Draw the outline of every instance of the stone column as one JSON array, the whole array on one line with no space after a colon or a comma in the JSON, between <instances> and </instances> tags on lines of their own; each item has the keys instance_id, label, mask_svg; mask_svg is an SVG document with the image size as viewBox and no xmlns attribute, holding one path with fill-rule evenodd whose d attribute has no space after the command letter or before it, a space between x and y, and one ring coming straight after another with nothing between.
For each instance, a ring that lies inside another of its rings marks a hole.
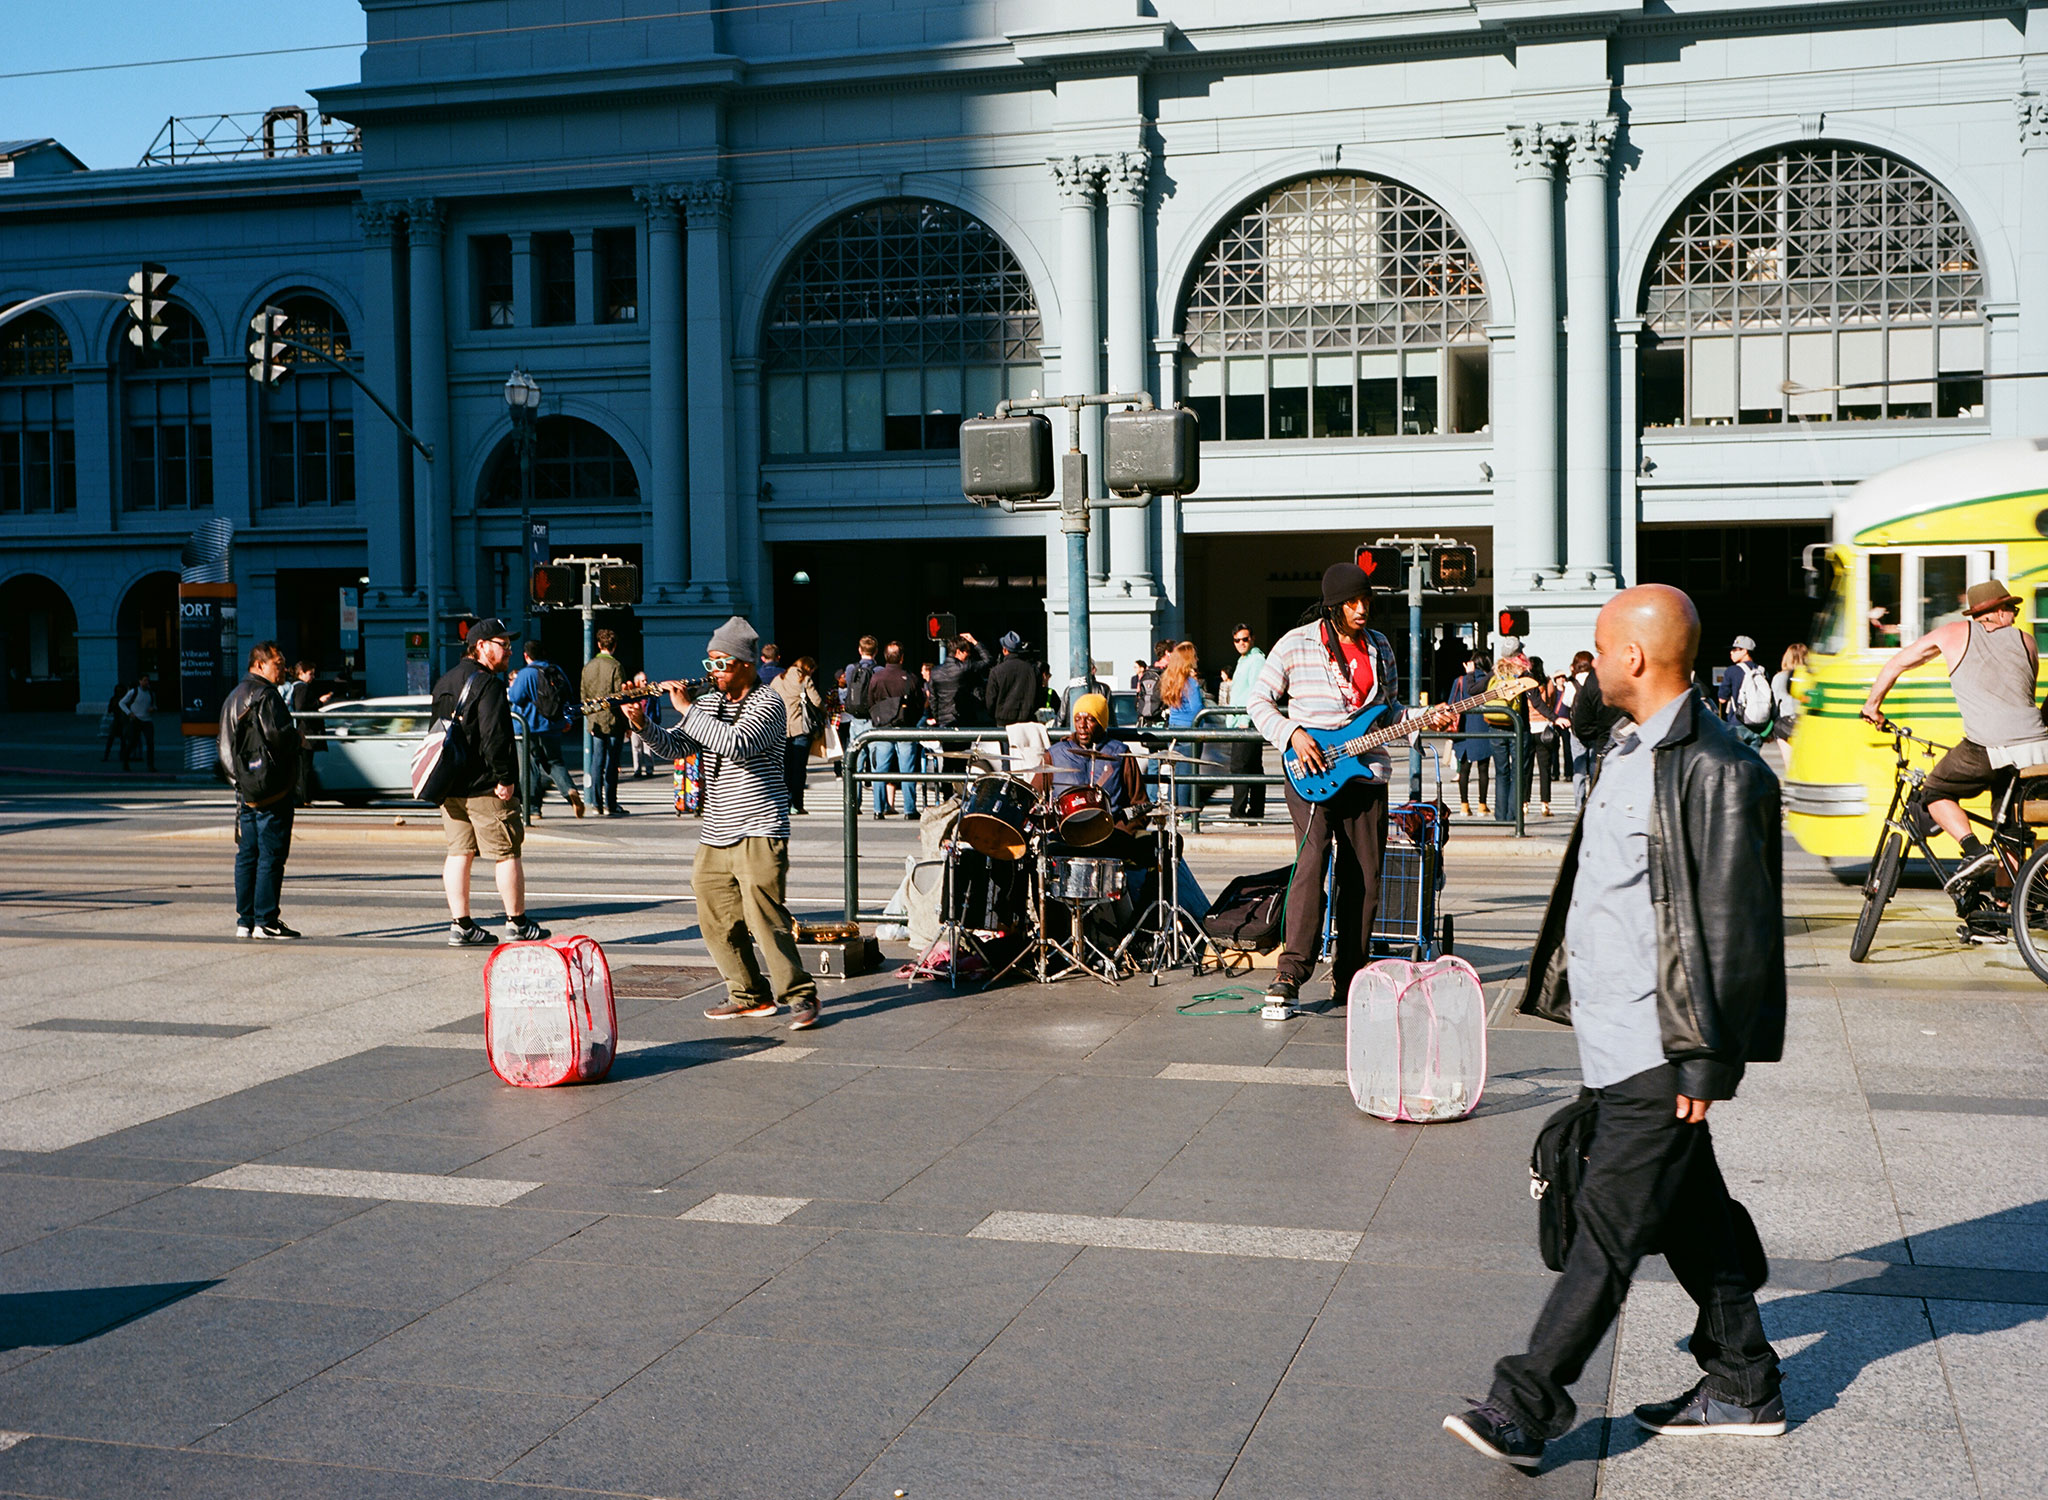
<instances>
[{"instance_id":1,"label":"stone column","mask_svg":"<svg viewBox=\"0 0 2048 1500\"><path fill-rule=\"evenodd\" d=\"M1147 151L1122 152L1106 160L1107 235L1108 392L1133 393L1147 388L1145 332L1147 304L1143 226L1150 158ZM1113 593L1149 597L1155 593L1155 575L1150 541L1153 510L1130 508L1109 511L1109 563Z\"/></svg>"},{"instance_id":2,"label":"stone column","mask_svg":"<svg viewBox=\"0 0 2048 1500\"><path fill-rule=\"evenodd\" d=\"M1059 276L1061 311L1061 363L1056 384L1048 389L1047 395L1086 394L1100 391L1102 332L1097 289L1095 211L1104 174L1103 162L1095 157L1070 156L1050 158L1049 165L1061 198L1061 258ZM1101 496L1101 428L1099 408L1090 408L1081 414L1081 448L1089 457L1090 495ZM1101 578L1103 555L1099 532L1090 530L1090 577ZM1055 425L1055 451L1063 451L1067 434L1058 420Z\"/></svg>"},{"instance_id":3,"label":"stone column","mask_svg":"<svg viewBox=\"0 0 2048 1500\"><path fill-rule=\"evenodd\" d=\"M1611 395L1615 332L1609 298L1614 279L1609 251L1609 167L1618 122L1611 117L1561 127L1560 136L1567 142L1566 267L1568 310L1566 421L1567 529L1567 580L1573 588L1610 589L1615 585L1612 516L1614 417Z\"/></svg>"},{"instance_id":4,"label":"stone column","mask_svg":"<svg viewBox=\"0 0 2048 1500\"><path fill-rule=\"evenodd\" d=\"M732 185L719 177L690 182L680 193L687 219L688 509L690 602L707 614L721 617L742 607L745 591L740 586L736 543L739 531L735 478L729 226L732 202Z\"/></svg>"},{"instance_id":5,"label":"stone column","mask_svg":"<svg viewBox=\"0 0 2048 1500\"><path fill-rule=\"evenodd\" d=\"M2048 95L2030 91L2019 94L2015 99L2021 148L2020 232L2018 236L2018 292L2019 312L2017 370L2034 371L2048 370ZM2016 417L2015 435L2036 436L2048 431L2048 381L2018 380L1997 387L2011 401Z\"/></svg>"},{"instance_id":6,"label":"stone column","mask_svg":"<svg viewBox=\"0 0 2048 1500\"><path fill-rule=\"evenodd\" d=\"M437 200L411 199L407 205L410 292L411 426L436 455L432 464L414 451L415 543L420 561L419 580L428 597L429 627L436 635L429 642L429 666L435 676L450 654L439 637L438 616L447 606L447 588L454 575L451 525L454 455L450 449L447 381L444 249L447 211Z\"/></svg>"},{"instance_id":7,"label":"stone column","mask_svg":"<svg viewBox=\"0 0 2048 1500\"><path fill-rule=\"evenodd\" d=\"M365 533L370 587L402 590L417 587L411 507L403 503L402 466L409 448L390 422L361 400L355 430L357 473L357 514ZM399 317L394 249L402 215L398 203L368 202L355 205L356 221L364 240L363 323L355 342L363 357L363 378L385 401L398 405ZM239 350L233 375L241 388L248 384ZM365 641L365 660L382 649ZM237 390L235 399L246 400L242 389Z\"/></svg>"},{"instance_id":8,"label":"stone column","mask_svg":"<svg viewBox=\"0 0 2048 1500\"><path fill-rule=\"evenodd\" d=\"M575 321L579 324L590 325L601 321L600 292L597 283L594 229L579 229L572 232L573 258L575 281Z\"/></svg>"},{"instance_id":9,"label":"stone column","mask_svg":"<svg viewBox=\"0 0 2048 1500\"><path fill-rule=\"evenodd\" d=\"M634 197L646 210L648 230L646 322L649 343L648 384L650 472L648 476L649 544L646 555L645 596L655 603L667 602L689 579L686 533L685 465L684 314L681 208L676 189L663 184L634 189Z\"/></svg>"},{"instance_id":10,"label":"stone column","mask_svg":"<svg viewBox=\"0 0 2048 1500\"><path fill-rule=\"evenodd\" d=\"M1495 532L1497 585L1510 580L1519 588L1540 588L1557 573L1560 558L1558 519L1557 303L1555 253L1555 170L1557 143L1549 127L1532 125L1510 127L1506 135L1516 177L1517 210L1515 380L1517 426L1515 524Z\"/></svg>"}]
</instances>

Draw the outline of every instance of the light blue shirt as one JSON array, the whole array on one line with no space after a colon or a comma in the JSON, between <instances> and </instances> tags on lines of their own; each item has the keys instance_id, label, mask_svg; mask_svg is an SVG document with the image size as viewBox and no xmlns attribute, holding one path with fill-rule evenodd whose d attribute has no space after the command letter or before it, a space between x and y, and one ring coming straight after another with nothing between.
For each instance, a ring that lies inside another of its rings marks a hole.
<instances>
[{"instance_id":1,"label":"light blue shirt","mask_svg":"<svg viewBox=\"0 0 2048 1500\"><path fill-rule=\"evenodd\" d=\"M1586 1087L1608 1087L1665 1062L1656 1002L1658 949L1648 874L1647 838L1654 787L1654 747L1662 743L1691 695L1681 693L1638 728L1617 728L1605 754L1583 818L1577 870L1565 934L1572 1017Z\"/></svg>"}]
</instances>

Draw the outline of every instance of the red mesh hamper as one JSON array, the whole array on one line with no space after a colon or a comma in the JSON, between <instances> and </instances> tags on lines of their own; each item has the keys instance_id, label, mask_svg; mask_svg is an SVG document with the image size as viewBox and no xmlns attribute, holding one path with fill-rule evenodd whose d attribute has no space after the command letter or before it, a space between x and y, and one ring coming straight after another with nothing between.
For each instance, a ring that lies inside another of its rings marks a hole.
<instances>
[{"instance_id":1,"label":"red mesh hamper","mask_svg":"<svg viewBox=\"0 0 2048 1500\"><path fill-rule=\"evenodd\" d=\"M599 1082L607 1075L617 1048L617 1027L609 969L599 943L586 936L576 935L535 942L508 942L496 948L484 967L485 1029L488 1058L495 1073L507 1083L525 1088Z\"/></svg>"}]
</instances>

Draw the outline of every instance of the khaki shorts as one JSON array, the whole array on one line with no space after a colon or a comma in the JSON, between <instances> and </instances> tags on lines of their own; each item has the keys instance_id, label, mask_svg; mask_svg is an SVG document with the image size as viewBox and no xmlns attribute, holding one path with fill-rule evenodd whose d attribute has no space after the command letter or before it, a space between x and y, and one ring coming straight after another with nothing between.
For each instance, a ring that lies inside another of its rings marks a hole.
<instances>
[{"instance_id":1,"label":"khaki shorts","mask_svg":"<svg viewBox=\"0 0 2048 1500\"><path fill-rule=\"evenodd\" d=\"M493 793L445 799L439 806L450 855L475 855L481 852L495 861L519 858L523 843L523 828L515 800L501 800Z\"/></svg>"}]
</instances>

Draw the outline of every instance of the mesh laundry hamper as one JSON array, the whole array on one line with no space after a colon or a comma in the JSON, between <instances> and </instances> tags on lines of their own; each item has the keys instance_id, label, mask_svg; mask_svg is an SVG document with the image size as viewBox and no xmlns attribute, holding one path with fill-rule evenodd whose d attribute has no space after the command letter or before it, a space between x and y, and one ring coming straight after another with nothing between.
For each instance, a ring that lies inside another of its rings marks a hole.
<instances>
[{"instance_id":1,"label":"mesh laundry hamper","mask_svg":"<svg viewBox=\"0 0 2048 1500\"><path fill-rule=\"evenodd\" d=\"M610 971L598 942L581 935L533 942L508 942L497 947L485 965L485 1032L490 1065L503 1081L523 1088L599 1081L607 1075L618 1045Z\"/></svg>"},{"instance_id":2,"label":"mesh laundry hamper","mask_svg":"<svg viewBox=\"0 0 2048 1500\"><path fill-rule=\"evenodd\" d=\"M1361 1111L1389 1120L1428 1122L1456 1119L1471 1113L1479 1103L1487 1073L1486 1020L1482 985L1471 965L1461 958L1446 957L1422 964L1390 958L1374 962L1354 978L1347 1000L1347 1075L1353 1097Z\"/></svg>"}]
</instances>

